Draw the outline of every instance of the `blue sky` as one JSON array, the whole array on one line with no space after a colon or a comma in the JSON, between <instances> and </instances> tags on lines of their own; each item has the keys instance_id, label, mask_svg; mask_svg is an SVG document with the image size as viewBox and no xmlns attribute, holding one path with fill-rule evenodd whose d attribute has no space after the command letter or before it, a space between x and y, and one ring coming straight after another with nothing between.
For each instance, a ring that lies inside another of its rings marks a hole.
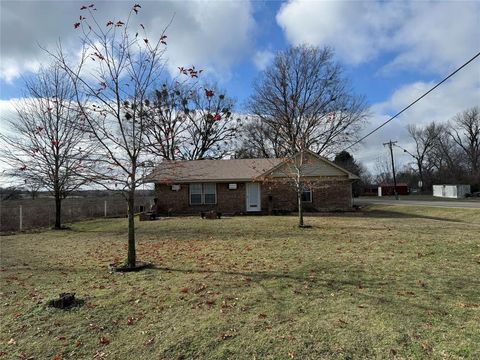
<instances>
[{"instance_id":1,"label":"blue sky","mask_svg":"<svg viewBox=\"0 0 480 360\"><path fill-rule=\"evenodd\" d=\"M168 44L169 71L174 74L177 66L194 64L204 69L207 77L227 90L228 94L238 100L237 112L243 112L245 103L251 93L252 82L261 75L262 69L269 64L275 53L289 46L305 43L315 46L332 46L355 92L365 95L370 105L371 118L365 129L365 133L399 110L480 50L480 1L474 1L283 1L191 1L185 2L140 2L142 9L138 16L152 34L161 31L174 15L173 23L167 32ZM14 101L22 96L22 77L26 77L48 58L37 44L52 48L59 37L67 49L73 53L78 50L78 40L72 25L78 17L81 1L6 1L0 1L1 12L0 95L0 120L12 115ZM381 143L392 138L408 148L412 146L405 129L407 124L425 124L431 121L443 122L468 107L480 104L480 59L471 65L409 112L371 137L353 150L354 155L375 172L376 164L384 160L387 154ZM122 1L95 2L100 16L119 19L127 12L133 3ZM411 160L400 153L397 158L401 165Z\"/></svg>"}]
</instances>

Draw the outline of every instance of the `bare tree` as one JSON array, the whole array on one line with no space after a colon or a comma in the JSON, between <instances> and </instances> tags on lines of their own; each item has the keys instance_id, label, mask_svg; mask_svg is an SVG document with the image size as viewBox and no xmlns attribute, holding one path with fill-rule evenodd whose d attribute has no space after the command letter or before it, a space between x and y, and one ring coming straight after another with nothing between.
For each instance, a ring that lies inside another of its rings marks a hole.
<instances>
[{"instance_id":1,"label":"bare tree","mask_svg":"<svg viewBox=\"0 0 480 360\"><path fill-rule=\"evenodd\" d=\"M433 151L440 135L444 129L442 125L438 125L434 122L433 122L424 127L418 127L415 125L408 125L407 129L411 137L415 143L415 148L414 153L402 148L407 153L414 158L415 162L421 182L421 191L424 191L425 187L425 170L430 171L433 167L433 163L430 158L433 156Z\"/></svg>"},{"instance_id":2,"label":"bare tree","mask_svg":"<svg viewBox=\"0 0 480 360\"><path fill-rule=\"evenodd\" d=\"M100 24L95 16L95 5L81 7L80 21L73 25L80 33L83 49L78 62L71 61L60 46L56 53L51 53L62 65L72 79L84 129L99 146L97 169L91 176L92 180L108 189L122 190L128 203L128 267L132 268L136 267L135 230L134 217L135 191L142 182L147 158L144 146L145 129L147 121L146 110L149 94L153 93L155 84L161 75L164 65L163 56L167 39L165 33L149 38L142 24L135 28L132 19L140 10L141 6L137 4L132 7L126 19L121 20L113 19L105 24Z\"/></svg>"},{"instance_id":3,"label":"bare tree","mask_svg":"<svg viewBox=\"0 0 480 360\"><path fill-rule=\"evenodd\" d=\"M227 146L230 140L232 140L236 133L238 125L238 119L233 119L232 114L234 103L233 99L226 96L224 92L219 91L215 86L202 89L198 88L190 93L188 100L185 104L183 111L189 120L187 129L188 137L184 145L180 150L183 159L189 160L210 158L217 159L221 158L230 150Z\"/></svg>"},{"instance_id":4,"label":"bare tree","mask_svg":"<svg viewBox=\"0 0 480 360\"><path fill-rule=\"evenodd\" d=\"M464 111L456 115L453 119L448 132L453 141L459 146L467 160L469 170L472 177L478 182L480 175L480 107L476 106Z\"/></svg>"},{"instance_id":5,"label":"bare tree","mask_svg":"<svg viewBox=\"0 0 480 360\"><path fill-rule=\"evenodd\" d=\"M146 134L147 147L151 153L167 160L191 160L209 158L221 158L231 149L227 146L235 135L239 122L233 119L232 113L235 102L215 87L209 86L199 86L185 82L174 81L171 85L164 84L160 90L156 90L154 99L150 103L149 118ZM191 74L191 69L180 68L181 72L188 76Z\"/></svg>"},{"instance_id":6,"label":"bare tree","mask_svg":"<svg viewBox=\"0 0 480 360\"><path fill-rule=\"evenodd\" d=\"M244 124L239 132L239 140L235 155L236 158L278 158L284 156L285 152L285 146L281 137L278 132L272 132L270 127L260 119L255 117L245 119Z\"/></svg>"},{"instance_id":7,"label":"bare tree","mask_svg":"<svg viewBox=\"0 0 480 360\"><path fill-rule=\"evenodd\" d=\"M77 125L79 117L79 105L76 100L72 83L66 73L62 71L58 65L54 65L48 68L43 68L33 77L25 83L26 93L24 98L17 106L17 117L8 120L9 132L0 135L3 144L1 152L3 161L10 166L9 175L19 179L27 186L36 192L41 188L47 189L55 198L55 229L62 229L61 212L62 200L85 183L86 162L91 155L93 148L83 132Z\"/></svg>"},{"instance_id":8,"label":"bare tree","mask_svg":"<svg viewBox=\"0 0 480 360\"><path fill-rule=\"evenodd\" d=\"M292 156L286 157L279 165L275 166L268 172L262 175L261 179L267 187L286 186L295 192L296 196L296 204L298 215L298 227L306 227L304 223L304 201L311 201L312 191L313 189L329 188L332 184L328 183L332 180L320 176L314 175L316 162L320 161L317 154L309 150L303 149ZM304 199L304 195L310 195L310 200Z\"/></svg>"},{"instance_id":9,"label":"bare tree","mask_svg":"<svg viewBox=\"0 0 480 360\"><path fill-rule=\"evenodd\" d=\"M339 64L333 61L333 51L329 48L308 47L304 45L290 48L277 54L272 65L265 70L259 82L255 84L249 103L250 113L259 120L257 124L267 138L270 146L269 152L279 156L291 155L307 149L319 154L327 155L339 150L339 148L355 140L367 116L364 98L353 94L342 74L342 70ZM257 142L249 142L247 138L243 144L253 147L257 146Z\"/></svg>"},{"instance_id":10,"label":"bare tree","mask_svg":"<svg viewBox=\"0 0 480 360\"><path fill-rule=\"evenodd\" d=\"M175 82L169 85L167 83L163 84L161 89L156 90L152 100L146 102L148 106L147 117L147 125L145 129L145 139L147 151L159 158L167 160L177 160L180 156L179 149L184 142L186 137L186 131L188 120L187 116L183 113L184 102L187 96L186 92L186 88Z\"/></svg>"},{"instance_id":11,"label":"bare tree","mask_svg":"<svg viewBox=\"0 0 480 360\"><path fill-rule=\"evenodd\" d=\"M468 171L465 167L464 157L460 148L446 131L442 131L437 138L430 159L433 169L432 179L441 183L456 182L463 181L465 175ZM447 125L441 125L446 129L447 129Z\"/></svg>"}]
</instances>

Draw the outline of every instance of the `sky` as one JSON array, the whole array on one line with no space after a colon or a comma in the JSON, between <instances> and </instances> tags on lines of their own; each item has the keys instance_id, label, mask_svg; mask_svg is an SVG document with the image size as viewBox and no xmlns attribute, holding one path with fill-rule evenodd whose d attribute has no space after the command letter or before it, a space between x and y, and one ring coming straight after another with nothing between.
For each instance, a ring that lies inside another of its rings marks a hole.
<instances>
[{"instance_id":1,"label":"sky","mask_svg":"<svg viewBox=\"0 0 480 360\"><path fill-rule=\"evenodd\" d=\"M480 1L220 1L143 1L138 16L150 34L161 33L168 24L167 71L176 76L178 66L194 65L204 71L204 76L226 90L229 95L237 100L237 112L246 113L246 102L251 93L253 83L269 65L277 52L294 45L331 46L335 52L335 59L341 64L354 92L365 96L368 102L370 118L362 133L367 133L401 109L480 51ZM65 50L75 53L79 48L79 34L72 28L80 14L80 7L91 3L72 1L10 1L0 0L0 131L5 120L14 115L14 104L23 95L22 84L41 64L50 61L43 48L53 49L60 40ZM391 139L410 151L414 149L406 129L408 124L422 125L433 121L443 123L465 109L480 104L480 57L475 61L412 108L351 150L353 156L374 173L378 163L387 159L387 148L381 144ZM99 19L121 20L135 3L126 1L96 1ZM397 148L395 155L398 169L413 160Z\"/></svg>"}]
</instances>

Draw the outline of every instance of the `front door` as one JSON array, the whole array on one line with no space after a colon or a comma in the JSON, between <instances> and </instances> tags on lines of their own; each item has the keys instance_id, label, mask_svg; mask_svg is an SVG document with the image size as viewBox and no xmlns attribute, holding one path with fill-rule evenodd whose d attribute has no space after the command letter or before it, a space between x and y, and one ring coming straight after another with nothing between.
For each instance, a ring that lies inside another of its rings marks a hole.
<instances>
[{"instance_id":1,"label":"front door","mask_svg":"<svg viewBox=\"0 0 480 360\"><path fill-rule=\"evenodd\" d=\"M261 190L260 183L246 183L246 210L249 212L261 211Z\"/></svg>"}]
</instances>

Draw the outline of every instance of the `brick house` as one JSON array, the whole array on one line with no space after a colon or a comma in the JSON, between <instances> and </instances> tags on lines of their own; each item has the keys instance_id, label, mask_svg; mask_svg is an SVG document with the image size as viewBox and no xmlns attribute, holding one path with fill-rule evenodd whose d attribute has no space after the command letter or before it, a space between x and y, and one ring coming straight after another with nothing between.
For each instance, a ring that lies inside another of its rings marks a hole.
<instances>
[{"instance_id":1,"label":"brick house","mask_svg":"<svg viewBox=\"0 0 480 360\"><path fill-rule=\"evenodd\" d=\"M147 178L147 182L155 183L156 209L159 214L195 214L212 210L227 214L260 213L273 213L281 211L295 211L298 207L296 191L292 185L289 169L293 159L237 159L178 161L161 162ZM352 184L358 177L325 158L308 151L307 160L302 169L302 181L305 185L302 197L304 211L348 210L352 208Z\"/></svg>"}]
</instances>

